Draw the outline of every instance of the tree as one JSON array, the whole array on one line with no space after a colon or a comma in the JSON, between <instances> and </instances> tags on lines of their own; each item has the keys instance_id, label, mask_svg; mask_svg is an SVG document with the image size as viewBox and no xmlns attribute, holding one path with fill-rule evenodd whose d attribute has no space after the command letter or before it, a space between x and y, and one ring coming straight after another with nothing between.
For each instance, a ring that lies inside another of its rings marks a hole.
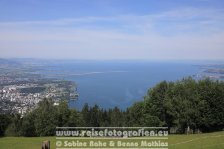
<instances>
[{"instance_id":1,"label":"tree","mask_svg":"<svg viewBox=\"0 0 224 149\"><path fill-rule=\"evenodd\" d=\"M100 125L102 121L102 114L100 110L98 105L94 105L94 107L90 108L90 112L89 110L90 114L90 119L89 123L91 127L100 127Z\"/></svg>"},{"instance_id":2,"label":"tree","mask_svg":"<svg viewBox=\"0 0 224 149\"><path fill-rule=\"evenodd\" d=\"M90 111L89 106L86 102L83 107L81 112L83 119L84 125L82 126L89 127L90 125Z\"/></svg>"},{"instance_id":3,"label":"tree","mask_svg":"<svg viewBox=\"0 0 224 149\"><path fill-rule=\"evenodd\" d=\"M68 121L68 126L71 127L78 127L85 126L84 123L84 121L81 113L77 112L75 109L71 109L70 111L70 115Z\"/></svg>"},{"instance_id":4,"label":"tree","mask_svg":"<svg viewBox=\"0 0 224 149\"><path fill-rule=\"evenodd\" d=\"M7 128L5 132L6 136L19 136L21 135L21 131L22 119L20 114L14 114L11 119L11 122Z\"/></svg>"},{"instance_id":5,"label":"tree","mask_svg":"<svg viewBox=\"0 0 224 149\"><path fill-rule=\"evenodd\" d=\"M57 126L58 122L58 115L57 110L55 106L53 106L53 101L50 99L44 99L44 100L39 102L38 106L39 107L32 112L36 113L34 121L36 134L39 136L51 136L55 134L55 130Z\"/></svg>"},{"instance_id":6,"label":"tree","mask_svg":"<svg viewBox=\"0 0 224 149\"><path fill-rule=\"evenodd\" d=\"M21 133L22 136L31 137L37 136L35 129L34 121L35 117L35 115L32 111L31 113L27 113L22 120Z\"/></svg>"},{"instance_id":7,"label":"tree","mask_svg":"<svg viewBox=\"0 0 224 149\"><path fill-rule=\"evenodd\" d=\"M68 126L68 122L70 117L70 113L71 111L69 110L67 101L63 100L61 101L60 102L58 106L56 106L57 112L57 118L58 124L56 125L60 127L64 127Z\"/></svg>"},{"instance_id":8,"label":"tree","mask_svg":"<svg viewBox=\"0 0 224 149\"><path fill-rule=\"evenodd\" d=\"M0 137L5 135L6 128L8 127L11 122L11 116L7 114L0 114Z\"/></svg>"},{"instance_id":9,"label":"tree","mask_svg":"<svg viewBox=\"0 0 224 149\"><path fill-rule=\"evenodd\" d=\"M149 115L153 116L157 119L156 117L158 117L160 121L159 123L161 123L158 125L165 126L166 126L166 109L164 107L164 103L166 99L166 94L169 88L169 84L165 81L164 81L160 83L153 88L149 90L147 94L144 99L145 106L144 109L145 110L144 112L149 114ZM147 118L147 115L146 116Z\"/></svg>"},{"instance_id":10,"label":"tree","mask_svg":"<svg viewBox=\"0 0 224 149\"><path fill-rule=\"evenodd\" d=\"M110 126L117 127L122 127L124 124L124 118L123 114L118 107L117 107L113 108L113 109L110 116L111 121L110 119L111 123Z\"/></svg>"},{"instance_id":11,"label":"tree","mask_svg":"<svg viewBox=\"0 0 224 149\"><path fill-rule=\"evenodd\" d=\"M153 88L150 89L145 97L144 104L144 119L149 123L153 123L158 125L156 126L163 126L174 127L178 128L179 132L183 133L187 127L189 127L194 130L199 129L203 131L207 131L222 130L224 127L224 83L219 81L215 81L207 79L196 81L191 78L185 78L180 81L172 82L168 83L164 81L160 83ZM158 124L159 120L161 122ZM136 112L137 110L133 110Z\"/></svg>"},{"instance_id":12,"label":"tree","mask_svg":"<svg viewBox=\"0 0 224 149\"><path fill-rule=\"evenodd\" d=\"M138 102L134 104L134 105L127 109L125 116L126 121L126 125L130 127L138 127L143 126L147 126L149 125L145 125L145 118L144 107L144 103L142 102Z\"/></svg>"}]
</instances>

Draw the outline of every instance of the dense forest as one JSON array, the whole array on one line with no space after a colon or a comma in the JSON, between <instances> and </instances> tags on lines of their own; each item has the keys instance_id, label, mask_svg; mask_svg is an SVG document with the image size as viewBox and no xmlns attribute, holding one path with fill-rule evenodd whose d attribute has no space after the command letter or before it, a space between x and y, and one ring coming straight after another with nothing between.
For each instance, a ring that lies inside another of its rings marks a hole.
<instances>
[{"instance_id":1,"label":"dense forest","mask_svg":"<svg viewBox=\"0 0 224 149\"><path fill-rule=\"evenodd\" d=\"M54 106L52 99L45 99L39 103L37 107L22 117L18 114L0 114L0 136L48 136L55 135L55 130L57 126L70 126L74 127L79 126L89 127L92 126L96 127L107 126L116 126L139 127L143 126L148 127L163 126L167 127L171 130L175 130L175 133L184 133L186 128L188 127L192 129L192 131L200 130L200 132L206 132L222 130L224 129L224 82L207 79L201 80L195 80L191 78L187 78L182 80L174 82L170 82L164 81L149 89L143 101L138 102L125 110L122 110L117 107L110 109L103 109L96 105L91 107L86 103L80 112L75 109L69 109L66 101L62 101L58 106Z\"/></svg>"}]
</instances>

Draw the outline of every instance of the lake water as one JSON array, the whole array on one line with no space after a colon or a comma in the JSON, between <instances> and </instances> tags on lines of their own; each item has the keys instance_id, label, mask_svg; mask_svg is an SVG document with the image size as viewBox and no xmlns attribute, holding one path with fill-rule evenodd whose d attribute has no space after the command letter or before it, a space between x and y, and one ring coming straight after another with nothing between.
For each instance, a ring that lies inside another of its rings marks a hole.
<instances>
[{"instance_id":1,"label":"lake water","mask_svg":"<svg viewBox=\"0 0 224 149\"><path fill-rule=\"evenodd\" d=\"M171 81L182 79L184 77L195 75L199 71L199 67L192 62L178 62L138 61L67 61L65 62L61 62L49 64L46 68L45 74L57 74L57 77L73 81L77 84L77 90L80 95L78 101L71 101L70 104L71 107L75 107L81 109L85 102L91 105L97 104L103 108L107 108L117 106L123 109L133 104L134 102L143 100L144 96L149 88L164 80Z\"/></svg>"}]
</instances>

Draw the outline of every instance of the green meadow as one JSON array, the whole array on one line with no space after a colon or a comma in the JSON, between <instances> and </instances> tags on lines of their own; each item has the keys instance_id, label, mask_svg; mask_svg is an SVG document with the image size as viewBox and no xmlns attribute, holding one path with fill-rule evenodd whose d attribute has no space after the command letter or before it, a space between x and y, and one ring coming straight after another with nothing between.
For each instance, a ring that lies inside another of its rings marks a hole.
<instances>
[{"instance_id":1,"label":"green meadow","mask_svg":"<svg viewBox=\"0 0 224 149\"><path fill-rule=\"evenodd\" d=\"M168 139L169 145L169 149L224 149L224 131L220 132L210 133L199 134L185 135L169 135ZM56 138L54 137L2 137L4 138L0 138L0 149L40 149L41 147L41 142L45 140L50 140L51 142L51 149L55 149Z\"/></svg>"},{"instance_id":2,"label":"green meadow","mask_svg":"<svg viewBox=\"0 0 224 149\"><path fill-rule=\"evenodd\" d=\"M224 131L220 132L210 133L199 134L185 135L170 135L169 138L169 149L224 149Z\"/></svg>"}]
</instances>

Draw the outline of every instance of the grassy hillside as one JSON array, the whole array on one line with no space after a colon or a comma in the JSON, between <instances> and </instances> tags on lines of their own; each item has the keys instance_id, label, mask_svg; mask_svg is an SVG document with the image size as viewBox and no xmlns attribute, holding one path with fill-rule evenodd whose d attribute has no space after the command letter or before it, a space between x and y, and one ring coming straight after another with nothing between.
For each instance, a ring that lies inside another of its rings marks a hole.
<instances>
[{"instance_id":1,"label":"grassy hillside","mask_svg":"<svg viewBox=\"0 0 224 149\"><path fill-rule=\"evenodd\" d=\"M169 138L169 149L224 149L224 131L220 132L212 133L201 134L187 135L170 135Z\"/></svg>"},{"instance_id":2,"label":"grassy hillside","mask_svg":"<svg viewBox=\"0 0 224 149\"><path fill-rule=\"evenodd\" d=\"M210 133L194 135L170 135L169 138L169 149L224 149L224 132L218 132L214 133ZM50 140L51 142L51 149L55 149L55 137L31 137L27 138L21 137L3 137L5 138L0 138L0 149L40 149L42 140Z\"/></svg>"},{"instance_id":3,"label":"grassy hillside","mask_svg":"<svg viewBox=\"0 0 224 149\"><path fill-rule=\"evenodd\" d=\"M42 141L46 140L50 140L51 142L51 148L54 149L55 149L55 139L56 141L55 137L3 137L5 138L0 138L0 149L40 149L41 147L41 145Z\"/></svg>"}]
</instances>

